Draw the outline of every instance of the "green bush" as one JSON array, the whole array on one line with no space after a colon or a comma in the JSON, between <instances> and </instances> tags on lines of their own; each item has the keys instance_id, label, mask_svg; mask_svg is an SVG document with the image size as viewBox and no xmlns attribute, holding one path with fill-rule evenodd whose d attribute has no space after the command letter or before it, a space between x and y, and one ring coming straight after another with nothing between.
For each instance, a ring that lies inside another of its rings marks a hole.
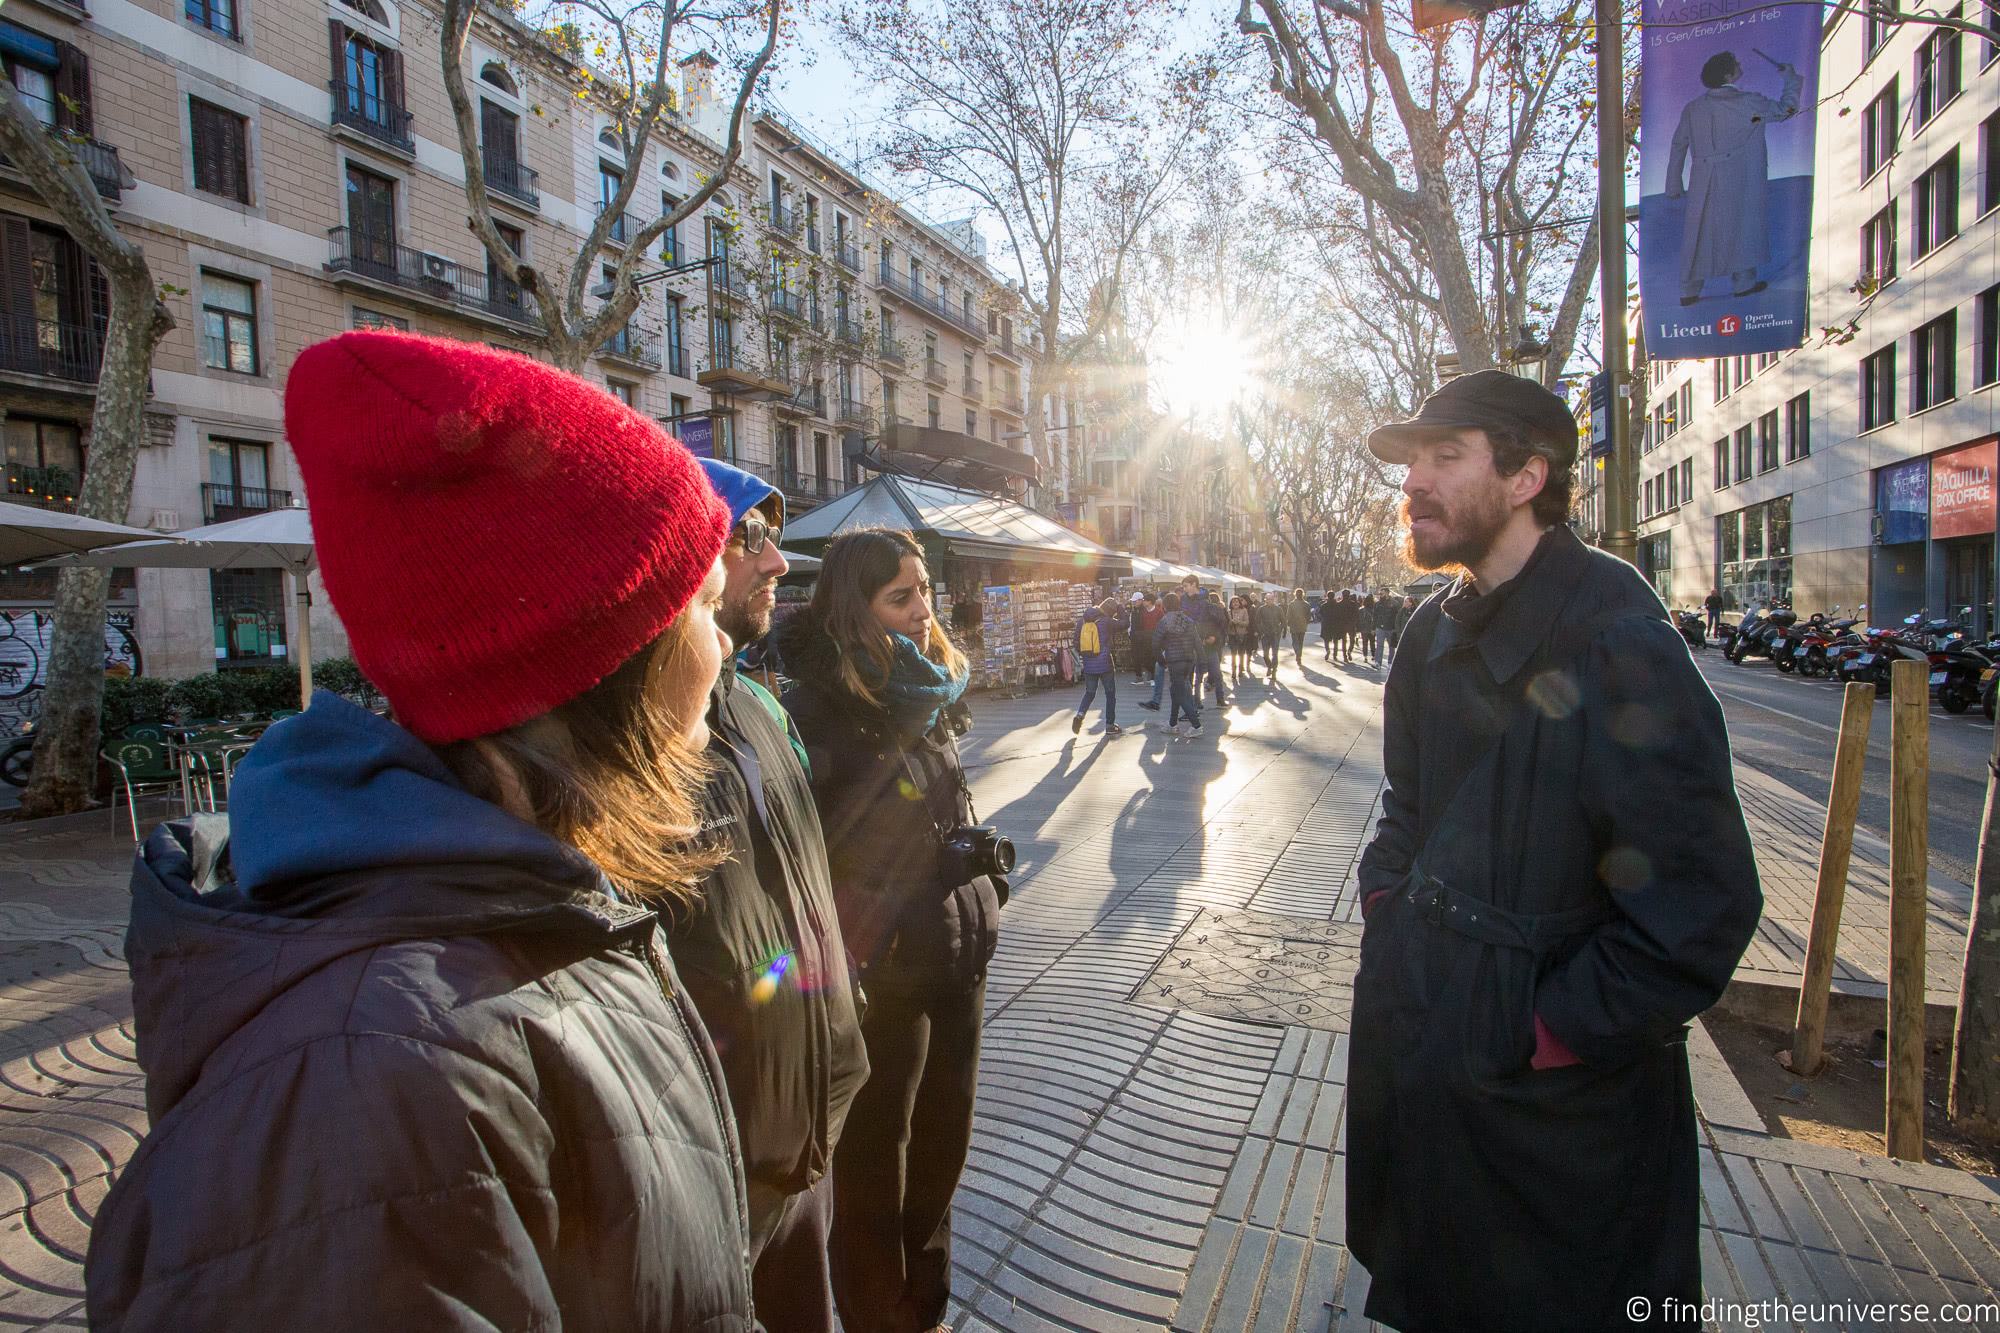
<instances>
[{"instance_id":1,"label":"green bush","mask_svg":"<svg viewBox=\"0 0 2000 1333\"><path fill-rule=\"evenodd\" d=\"M142 677L110 677L106 679L102 718L103 734L108 737L116 736L126 728L135 725L169 721L169 682L159 678Z\"/></svg>"},{"instance_id":2,"label":"green bush","mask_svg":"<svg viewBox=\"0 0 2000 1333\"><path fill-rule=\"evenodd\" d=\"M370 705L379 698L379 693L361 671L352 659L343 657L314 663L314 681L316 688L326 689L363 705Z\"/></svg>"},{"instance_id":3,"label":"green bush","mask_svg":"<svg viewBox=\"0 0 2000 1333\"><path fill-rule=\"evenodd\" d=\"M239 679L241 673L209 673L173 682L168 689L168 704L178 721L185 722L222 719L232 714L251 710L247 694Z\"/></svg>"},{"instance_id":4,"label":"green bush","mask_svg":"<svg viewBox=\"0 0 2000 1333\"><path fill-rule=\"evenodd\" d=\"M300 681L297 667L286 666L262 668L231 673L237 680L248 709L263 713L284 709L297 709L300 705Z\"/></svg>"}]
</instances>

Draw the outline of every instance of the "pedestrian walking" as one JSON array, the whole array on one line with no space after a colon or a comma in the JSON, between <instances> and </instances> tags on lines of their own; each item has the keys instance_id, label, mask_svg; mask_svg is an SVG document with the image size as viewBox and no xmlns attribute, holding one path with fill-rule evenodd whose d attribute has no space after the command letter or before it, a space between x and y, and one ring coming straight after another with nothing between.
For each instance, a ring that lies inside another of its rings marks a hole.
<instances>
[{"instance_id":1,"label":"pedestrian walking","mask_svg":"<svg viewBox=\"0 0 2000 1333\"><path fill-rule=\"evenodd\" d=\"M1335 633L1343 662L1351 662L1354 640L1359 628L1360 608L1349 589L1341 589L1335 601L1333 612Z\"/></svg>"},{"instance_id":2,"label":"pedestrian walking","mask_svg":"<svg viewBox=\"0 0 2000 1333\"><path fill-rule=\"evenodd\" d=\"M1295 658L1295 664L1303 669L1303 648L1311 618L1311 609L1303 588L1295 588L1286 609L1286 626Z\"/></svg>"},{"instance_id":3,"label":"pedestrian walking","mask_svg":"<svg viewBox=\"0 0 2000 1333\"><path fill-rule=\"evenodd\" d=\"M1107 599L1100 606L1087 608L1081 617L1072 646L1077 653L1085 688L1072 721L1072 734L1080 733L1088 710L1101 685L1105 696L1103 711L1106 736L1123 734L1115 719L1117 683L1112 636L1127 623L1113 599Z\"/></svg>"},{"instance_id":4,"label":"pedestrian walking","mask_svg":"<svg viewBox=\"0 0 2000 1333\"><path fill-rule=\"evenodd\" d=\"M1704 602L1707 621L1707 637L1714 638L1719 635L1722 613L1724 609L1724 600L1717 589L1712 587Z\"/></svg>"},{"instance_id":5,"label":"pedestrian walking","mask_svg":"<svg viewBox=\"0 0 2000 1333\"><path fill-rule=\"evenodd\" d=\"M1171 691L1170 727L1177 735L1199 733L1201 729L1200 692L1196 683L1196 673L1201 654L1201 626L1197 618L1183 609L1178 594L1169 593L1163 599L1167 612L1160 624L1156 637ZM1184 720L1190 725L1188 733L1181 731Z\"/></svg>"},{"instance_id":6,"label":"pedestrian walking","mask_svg":"<svg viewBox=\"0 0 2000 1333\"><path fill-rule=\"evenodd\" d=\"M1131 623L1132 664L1135 671L1135 682L1157 676L1158 659L1154 647L1153 636L1165 611L1155 590L1149 588L1144 590L1132 612ZM1158 693L1156 689L1154 700L1155 708L1158 703Z\"/></svg>"},{"instance_id":7,"label":"pedestrian walking","mask_svg":"<svg viewBox=\"0 0 2000 1333\"><path fill-rule=\"evenodd\" d=\"M1357 632L1362 653L1367 654L1373 649L1374 638L1373 633L1375 613L1375 600L1372 594L1364 592L1359 600L1357 608ZM1379 656L1373 663L1379 666Z\"/></svg>"},{"instance_id":8,"label":"pedestrian walking","mask_svg":"<svg viewBox=\"0 0 2000 1333\"><path fill-rule=\"evenodd\" d=\"M970 719L960 700L968 679L966 661L932 611L930 582L920 546L907 532L867 529L839 535L827 546L811 603L778 630L779 647L796 686L783 697L808 750L814 791L831 861L839 922L868 1000L862 1024L870 1069L836 1149L830 1254L836 1303L844 1328L875 1333L920 1333L943 1321L951 1292L952 1202L970 1145L987 964L994 950L1011 853L967 832L976 824L956 745Z\"/></svg>"},{"instance_id":9,"label":"pedestrian walking","mask_svg":"<svg viewBox=\"0 0 2000 1333\"><path fill-rule=\"evenodd\" d=\"M1408 624L1418 606L1417 598L1406 594L1394 608L1390 645L1392 663Z\"/></svg>"},{"instance_id":10,"label":"pedestrian walking","mask_svg":"<svg viewBox=\"0 0 2000 1333\"><path fill-rule=\"evenodd\" d=\"M1255 647L1255 635L1249 597L1238 593L1229 600L1229 635L1231 672L1234 684L1240 684Z\"/></svg>"},{"instance_id":11,"label":"pedestrian walking","mask_svg":"<svg viewBox=\"0 0 2000 1333\"><path fill-rule=\"evenodd\" d=\"M1390 637L1393 630L1397 604L1386 592L1377 592L1369 616L1369 630L1371 661L1373 665L1380 666L1388 655Z\"/></svg>"},{"instance_id":12,"label":"pedestrian walking","mask_svg":"<svg viewBox=\"0 0 2000 1333\"><path fill-rule=\"evenodd\" d=\"M1324 659L1331 662L1338 632L1339 601L1337 596L1330 594L1323 597L1318 609L1318 617L1322 639Z\"/></svg>"},{"instance_id":13,"label":"pedestrian walking","mask_svg":"<svg viewBox=\"0 0 2000 1333\"><path fill-rule=\"evenodd\" d=\"M1200 631L1200 657L1196 680L1196 693L1198 698L1209 684L1213 686L1218 707L1227 707L1229 700L1222 668L1222 664L1229 627L1227 611L1216 592L1209 591L1202 595L1195 615ZM1182 611L1188 610L1184 601Z\"/></svg>"},{"instance_id":14,"label":"pedestrian walking","mask_svg":"<svg viewBox=\"0 0 2000 1333\"><path fill-rule=\"evenodd\" d=\"M1266 591L1255 611L1254 623L1267 679L1275 683L1282 641L1285 631L1285 609L1277 591Z\"/></svg>"},{"instance_id":15,"label":"pedestrian walking","mask_svg":"<svg viewBox=\"0 0 2000 1333\"><path fill-rule=\"evenodd\" d=\"M828 1260L833 1152L868 1068L824 842L801 744L778 700L726 662L708 703L710 775L702 806L705 845L727 855L710 872L697 899L668 919L668 945L690 996L716 1042L745 1160L755 1303L759 1320L770 1333L833 1333L834 1311ZM761 645L770 628L776 583L789 567L777 544L784 517L783 496L766 480L706 457L700 463L734 524L721 556L726 579L716 621L737 646Z\"/></svg>"},{"instance_id":16,"label":"pedestrian walking","mask_svg":"<svg viewBox=\"0 0 2000 1333\"><path fill-rule=\"evenodd\" d=\"M301 351L285 383L285 431L311 501L319 568L357 662L393 708L393 721L322 691L303 714L272 726L236 769L228 819L158 827L136 859L126 944L150 1129L96 1211L84 1269L89 1322L95 1328L754 1328L742 1164L713 1048L656 933L658 907L686 903L714 857L696 845L706 703L728 645L714 623L728 515L691 456L656 424L588 383L535 360L468 342L355 330Z\"/></svg>"},{"instance_id":17,"label":"pedestrian walking","mask_svg":"<svg viewBox=\"0 0 2000 1333\"><path fill-rule=\"evenodd\" d=\"M1700 1302L1700 1179L1685 1026L1719 997L1758 922L1761 900L1720 710L1648 585L1630 566L1583 546L1566 525L1577 433L1568 406L1535 383L1496 371L1451 379L1409 422L1376 430L1369 446L1383 461L1406 466L1407 559L1419 568L1463 567L1468 573L1417 611L1387 688L1383 814L1358 870L1366 926L1354 992L1349 1072L1347 1240L1370 1274L1365 1315L1397 1329L1606 1329L1698 1323L1667 1315L1669 1301Z\"/></svg>"}]
</instances>

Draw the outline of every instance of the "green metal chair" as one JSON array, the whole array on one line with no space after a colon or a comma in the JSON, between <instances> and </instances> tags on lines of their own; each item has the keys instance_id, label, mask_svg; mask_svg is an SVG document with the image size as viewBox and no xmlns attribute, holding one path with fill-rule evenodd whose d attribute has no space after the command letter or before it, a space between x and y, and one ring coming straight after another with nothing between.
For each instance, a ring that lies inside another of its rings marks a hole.
<instances>
[{"instance_id":1,"label":"green metal chair","mask_svg":"<svg viewBox=\"0 0 2000 1333\"><path fill-rule=\"evenodd\" d=\"M167 735L165 725L158 723L141 723L126 727L120 734L120 740L131 740L146 741L158 744L164 744Z\"/></svg>"},{"instance_id":2,"label":"green metal chair","mask_svg":"<svg viewBox=\"0 0 2000 1333\"><path fill-rule=\"evenodd\" d=\"M186 796L181 776L167 756L165 745L158 741L123 739L108 750L100 752L100 757L118 771L125 795L132 836L135 843L140 838L135 809L139 798L152 795L172 796L178 789ZM111 810L115 828L118 789L114 787Z\"/></svg>"}]
</instances>

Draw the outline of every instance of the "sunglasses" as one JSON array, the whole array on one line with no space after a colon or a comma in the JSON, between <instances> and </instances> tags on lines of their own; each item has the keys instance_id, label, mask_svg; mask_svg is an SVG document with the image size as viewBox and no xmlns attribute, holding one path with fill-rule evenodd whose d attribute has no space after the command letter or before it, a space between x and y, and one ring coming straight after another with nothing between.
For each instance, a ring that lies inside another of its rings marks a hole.
<instances>
[{"instance_id":1,"label":"sunglasses","mask_svg":"<svg viewBox=\"0 0 2000 1333\"><path fill-rule=\"evenodd\" d=\"M782 527L770 524L755 514L747 514L737 524L731 535L731 541L741 541L746 554L755 556L762 553L768 543L778 540Z\"/></svg>"}]
</instances>

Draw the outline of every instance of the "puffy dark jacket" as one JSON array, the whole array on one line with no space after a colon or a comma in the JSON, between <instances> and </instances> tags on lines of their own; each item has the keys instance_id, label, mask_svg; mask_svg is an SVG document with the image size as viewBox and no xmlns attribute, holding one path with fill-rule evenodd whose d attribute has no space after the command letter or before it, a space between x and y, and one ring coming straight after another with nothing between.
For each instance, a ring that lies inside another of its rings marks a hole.
<instances>
[{"instance_id":1,"label":"puffy dark jacket","mask_svg":"<svg viewBox=\"0 0 2000 1333\"><path fill-rule=\"evenodd\" d=\"M1357 600L1349 599L1336 599L1332 601L1327 623L1331 634L1340 635L1352 633L1360 628L1361 609Z\"/></svg>"},{"instance_id":2,"label":"puffy dark jacket","mask_svg":"<svg viewBox=\"0 0 2000 1333\"><path fill-rule=\"evenodd\" d=\"M1264 602L1254 608L1252 617L1254 629L1261 640L1274 641L1281 637L1285 630L1285 619L1284 608L1276 604Z\"/></svg>"},{"instance_id":3,"label":"puffy dark jacket","mask_svg":"<svg viewBox=\"0 0 2000 1333\"><path fill-rule=\"evenodd\" d=\"M1107 618L1095 607L1084 610L1072 644L1078 652L1081 675L1106 675L1114 670L1114 637L1124 629L1127 622L1123 614ZM1096 654L1086 653L1082 646L1082 628L1085 623L1095 624L1098 629L1100 649Z\"/></svg>"},{"instance_id":4,"label":"puffy dark jacket","mask_svg":"<svg viewBox=\"0 0 2000 1333\"><path fill-rule=\"evenodd\" d=\"M816 801L826 841L842 932L868 989L964 988L981 981L996 945L1002 887L983 875L961 883L946 883L942 869L940 828L953 829L971 819L955 739L970 722L962 706L951 709L924 734L900 733L885 710L850 693L838 682L838 651L818 620L807 611L779 626L779 649L795 684L783 700L807 749Z\"/></svg>"},{"instance_id":5,"label":"puffy dark jacket","mask_svg":"<svg viewBox=\"0 0 2000 1333\"><path fill-rule=\"evenodd\" d=\"M622 900L589 860L461 788L426 746L393 724L322 692L305 714L275 726L244 761L232 786L232 828L178 825L155 830L136 863L127 951L151 1129L97 1211L84 1274L93 1329L754 1329L741 1162L715 1057L645 908Z\"/></svg>"},{"instance_id":6,"label":"puffy dark jacket","mask_svg":"<svg viewBox=\"0 0 2000 1333\"><path fill-rule=\"evenodd\" d=\"M670 950L721 1058L749 1176L753 1250L760 1250L787 1197L809 1188L825 1175L850 1104L867 1077L868 1065L820 827L809 780L776 700L726 666L711 695L708 717L715 771L704 792L703 837L728 853L695 903L664 912Z\"/></svg>"},{"instance_id":7,"label":"puffy dark jacket","mask_svg":"<svg viewBox=\"0 0 2000 1333\"><path fill-rule=\"evenodd\" d=\"M1158 658L1170 664L1194 663L1198 658L1201 650L1199 626L1185 613L1177 610L1167 613L1155 631L1155 641Z\"/></svg>"}]
</instances>

